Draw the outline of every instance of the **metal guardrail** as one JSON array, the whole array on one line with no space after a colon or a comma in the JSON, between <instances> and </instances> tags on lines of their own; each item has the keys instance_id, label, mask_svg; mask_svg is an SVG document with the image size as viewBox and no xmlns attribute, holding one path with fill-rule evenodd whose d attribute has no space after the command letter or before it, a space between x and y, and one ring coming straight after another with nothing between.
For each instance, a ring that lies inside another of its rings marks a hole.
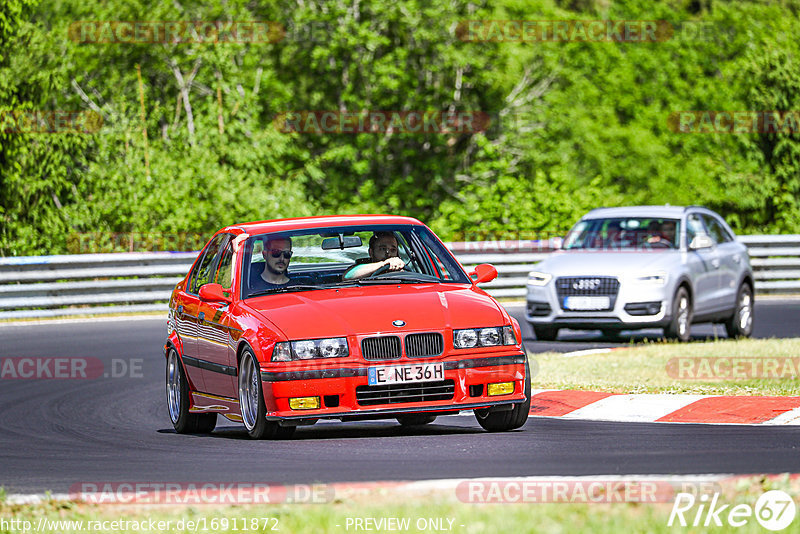
<instances>
[{"instance_id":1,"label":"metal guardrail","mask_svg":"<svg viewBox=\"0 0 800 534\"><path fill-rule=\"evenodd\" d=\"M149 311L164 311L172 289L188 271L198 252L154 252L143 253L94 254L0 258L0 319L48 317L88 314L110 314ZM539 262L553 251L552 243L547 241L495 241L491 242L458 242L446 244L466 268L482 263L492 263L500 273L497 279L481 286L495 297L525 298L527 274ZM747 245L754 270L757 293L800 293L800 235L758 235L754 236L739 236L739 240Z\"/></svg>"}]
</instances>

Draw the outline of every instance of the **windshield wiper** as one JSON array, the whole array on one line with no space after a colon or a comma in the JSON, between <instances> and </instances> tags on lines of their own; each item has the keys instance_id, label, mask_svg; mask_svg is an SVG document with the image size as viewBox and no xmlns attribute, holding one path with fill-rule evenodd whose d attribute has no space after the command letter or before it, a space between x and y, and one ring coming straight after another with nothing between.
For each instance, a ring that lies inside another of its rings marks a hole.
<instances>
[{"instance_id":1,"label":"windshield wiper","mask_svg":"<svg viewBox=\"0 0 800 534\"><path fill-rule=\"evenodd\" d=\"M361 285L380 284L387 283L391 284L400 283L439 283L440 279L420 278L411 278L389 277L381 277L377 278L370 278L354 279L353 281Z\"/></svg>"},{"instance_id":2,"label":"windshield wiper","mask_svg":"<svg viewBox=\"0 0 800 534\"><path fill-rule=\"evenodd\" d=\"M289 292L297 290L301 291L306 290L326 289L322 286L310 285L290 285L290 286L265 289L250 293L247 298L269 294Z\"/></svg>"}]
</instances>

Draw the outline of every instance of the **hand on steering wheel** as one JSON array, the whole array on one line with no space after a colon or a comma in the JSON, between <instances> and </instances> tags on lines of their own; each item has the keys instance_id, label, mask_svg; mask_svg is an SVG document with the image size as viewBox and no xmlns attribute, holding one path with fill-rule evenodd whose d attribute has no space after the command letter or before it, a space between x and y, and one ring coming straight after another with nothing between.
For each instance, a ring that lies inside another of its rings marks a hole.
<instances>
[{"instance_id":1,"label":"hand on steering wheel","mask_svg":"<svg viewBox=\"0 0 800 534\"><path fill-rule=\"evenodd\" d=\"M391 260L397 259L401 263L403 262L398 258L388 258L387 262L370 275L369 274L368 278L373 278L377 276L385 273L390 270L394 262ZM401 269L391 269L394 271L405 270L410 271L409 266L410 262L403 265Z\"/></svg>"}]
</instances>

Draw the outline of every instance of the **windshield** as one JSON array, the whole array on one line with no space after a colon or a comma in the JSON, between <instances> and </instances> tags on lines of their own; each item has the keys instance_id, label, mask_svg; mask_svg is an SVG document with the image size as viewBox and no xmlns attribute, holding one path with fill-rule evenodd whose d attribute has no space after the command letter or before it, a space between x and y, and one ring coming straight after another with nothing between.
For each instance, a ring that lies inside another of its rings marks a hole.
<instances>
[{"instance_id":1,"label":"windshield","mask_svg":"<svg viewBox=\"0 0 800 534\"><path fill-rule=\"evenodd\" d=\"M679 219L636 217L610 218L581 220L574 226L565 239L563 247L566 250L626 250L639 249L656 251L661 250L671 250L679 248L680 224Z\"/></svg>"},{"instance_id":2,"label":"windshield","mask_svg":"<svg viewBox=\"0 0 800 534\"><path fill-rule=\"evenodd\" d=\"M250 236L244 246L241 295L246 298L267 294L351 286L409 283L471 283L462 268L450 253L426 227L413 225L373 225L360 227L321 228ZM381 272L376 269L390 257L397 258L403 263L393 260L398 268Z\"/></svg>"}]
</instances>

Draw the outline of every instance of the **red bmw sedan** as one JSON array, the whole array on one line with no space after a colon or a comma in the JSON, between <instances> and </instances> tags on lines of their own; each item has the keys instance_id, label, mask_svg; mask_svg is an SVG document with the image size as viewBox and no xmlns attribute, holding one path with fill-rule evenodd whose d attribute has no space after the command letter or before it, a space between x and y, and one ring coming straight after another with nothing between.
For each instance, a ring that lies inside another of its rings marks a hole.
<instances>
[{"instance_id":1,"label":"red bmw sedan","mask_svg":"<svg viewBox=\"0 0 800 534\"><path fill-rule=\"evenodd\" d=\"M299 425L311 425L321 419L355 420L395 419L404 426L432 423L436 417L472 409L480 426L489 431L508 431L524 425L530 408L530 377L519 325L495 300L476 285L496 278L497 270L484 263L468 274L429 228L414 218L379 215L295 218L232 225L218 231L204 247L187 276L177 285L171 296L165 352L167 406L172 423L178 433L205 433L213 431L218 414L243 424L252 438L287 438Z\"/></svg>"}]
</instances>

